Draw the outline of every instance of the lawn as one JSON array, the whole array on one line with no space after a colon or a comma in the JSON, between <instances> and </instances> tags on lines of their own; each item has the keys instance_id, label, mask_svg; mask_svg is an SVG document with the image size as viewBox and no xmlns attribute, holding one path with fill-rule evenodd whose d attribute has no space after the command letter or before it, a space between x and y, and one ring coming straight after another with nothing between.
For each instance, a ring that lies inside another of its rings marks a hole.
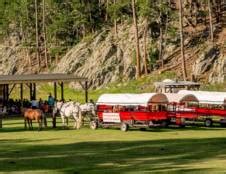
<instances>
[{"instance_id":1,"label":"lawn","mask_svg":"<svg viewBox=\"0 0 226 174\"><path fill-rule=\"evenodd\" d=\"M56 129L47 128L39 132L35 129L31 131L23 129L23 119L4 119L4 128L0 130L0 172L6 173L10 172L17 173L217 173L226 171L226 129L217 127L211 128L187 127L182 129L176 128L169 128L165 129L155 128L145 131L135 130L131 130L127 132L122 132L117 129L100 129L93 131L86 127L79 130L68 129L64 131L60 126Z\"/></svg>"}]
</instances>

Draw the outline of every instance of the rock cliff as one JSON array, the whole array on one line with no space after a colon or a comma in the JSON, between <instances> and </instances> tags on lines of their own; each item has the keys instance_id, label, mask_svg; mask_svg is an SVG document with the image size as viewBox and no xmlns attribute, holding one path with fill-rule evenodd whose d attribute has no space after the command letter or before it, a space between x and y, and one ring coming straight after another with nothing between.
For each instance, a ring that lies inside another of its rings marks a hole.
<instances>
[{"instance_id":1,"label":"rock cliff","mask_svg":"<svg viewBox=\"0 0 226 174\"><path fill-rule=\"evenodd\" d=\"M67 52L65 56L62 57L57 65L53 68L53 72L72 73L81 76L88 77L91 88L97 88L105 85L110 82L123 81L134 78L136 73L135 62L136 64L135 55L135 47L133 29L130 24L119 25L117 34L116 36L113 30L104 30L90 37L86 37L82 41ZM194 75L198 79L206 82L217 83L223 82L225 79L226 68L225 59L225 48L218 45L216 47L206 46L204 50L193 46L192 48L186 47L186 59L189 76ZM0 45L0 74L14 74L35 73L37 68L35 65L29 68L30 64L28 58L35 55L28 55L21 47L18 37L15 34L10 40ZM168 44L164 53L164 58L166 70L172 71L176 71L179 78L181 77L180 50L178 45ZM139 23L139 33L141 53L141 57L143 57L144 41L143 35L144 23ZM158 65L155 70L159 71ZM204 45L208 45L208 43L204 43ZM144 69L142 64L142 71Z\"/></svg>"},{"instance_id":2,"label":"rock cliff","mask_svg":"<svg viewBox=\"0 0 226 174\"><path fill-rule=\"evenodd\" d=\"M126 80L131 79L135 77L136 70L135 65L135 57L133 28L127 25L121 26L118 31L117 36L111 31L103 31L88 40L86 39L73 48L61 59L54 72L73 73L79 76L83 76L88 77L90 85L94 88L104 85L110 82L113 82L119 80ZM142 31L140 31L140 38L142 38ZM144 46L141 42L141 48Z\"/></svg>"}]
</instances>

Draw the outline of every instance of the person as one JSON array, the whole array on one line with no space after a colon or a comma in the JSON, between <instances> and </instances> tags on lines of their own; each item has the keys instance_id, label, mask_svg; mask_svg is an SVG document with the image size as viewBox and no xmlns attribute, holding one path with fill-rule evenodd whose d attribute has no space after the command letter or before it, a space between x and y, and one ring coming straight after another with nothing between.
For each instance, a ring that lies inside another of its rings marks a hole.
<instances>
[{"instance_id":1,"label":"person","mask_svg":"<svg viewBox=\"0 0 226 174\"><path fill-rule=\"evenodd\" d=\"M37 100L34 99L36 98L32 98L31 103L32 110L33 109L37 109L39 106L39 104Z\"/></svg>"},{"instance_id":2,"label":"person","mask_svg":"<svg viewBox=\"0 0 226 174\"><path fill-rule=\"evenodd\" d=\"M90 99L89 103L90 103L94 105L96 104L94 102L93 99Z\"/></svg>"},{"instance_id":3,"label":"person","mask_svg":"<svg viewBox=\"0 0 226 174\"><path fill-rule=\"evenodd\" d=\"M48 97L48 101L49 109L51 112L54 106L55 101L56 100L52 97L51 92Z\"/></svg>"},{"instance_id":4,"label":"person","mask_svg":"<svg viewBox=\"0 0 226 174\"><path fill-rule=\"evenodd\" d=\"M41 109L44 103L42 99L40 97L39 102L39 106Z\"/></svg>"},{"instance_id":5,"label":"person","mask_svg":"<svg viewBox=\"0 0 226 174\"><path fill-rule=\"evenodd\" d=\"M44 113L48 113L49 111L49 106L47 101L45 101L42 106L42 109Z\"/></svg>"}]
</instances>

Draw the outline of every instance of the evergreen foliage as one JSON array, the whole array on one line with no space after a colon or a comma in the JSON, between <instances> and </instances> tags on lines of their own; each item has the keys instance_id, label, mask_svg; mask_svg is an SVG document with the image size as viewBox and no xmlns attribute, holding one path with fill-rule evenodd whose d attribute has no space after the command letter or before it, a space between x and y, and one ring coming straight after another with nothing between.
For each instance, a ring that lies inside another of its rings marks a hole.
<instances>
[{"instance_id":1,"label":"evergreen foliage","mask_svg":"<svg viewBox=\"0 0 226 174\"><path fill-rule=\"evenodd\" d=\"M0 35L2 40L8 38L12 33L16 33L19 37L22 45L29 49L30 53L36 49L41 57L44 55L44 46L48 45L46 49L50 57L62 54L81 40L87 36L94 34L102 28L106 28L114 26L117 31L117 23L122 23L132 19L132 13L131 0L47 0L37 0L38 26L36 26L35 4L35 0L0 0ZM164 46L168 41L168 37L175 37L179 33L179 29L177 25L178 19L178 13L175 7L176 0L135 0L138 19L145 19L148 27L148 34L151 34L152 40L159 39L162 45L158 46L160 51L160 59L162 58L164 51ZM189 25L195 25L199 22L203 22L207 26L206 18L208 15L207 0L190 0L183 4L185 13L184 15ZM216 6L212 8L213 13L212 15L219 16L219 10ZM214 0L210 2L216 5L219 0ZM193 17L197 20L194 23L191 17ZM147 53L150 55L156 55L153 53ZM42 12L44 8L46 12ZM153 58L157 59L158 57Z\"/></svg>"}]
</instances>

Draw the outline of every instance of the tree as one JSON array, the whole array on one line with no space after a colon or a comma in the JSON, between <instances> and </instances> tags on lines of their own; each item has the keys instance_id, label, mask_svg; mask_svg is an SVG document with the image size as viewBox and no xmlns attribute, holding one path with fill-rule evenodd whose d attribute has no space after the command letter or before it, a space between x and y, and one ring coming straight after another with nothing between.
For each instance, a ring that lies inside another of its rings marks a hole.
<instances>
[{"instance_id":1,"label":"tree","mask_svg":"<svg viewBox=\"0 0 226 174\"><path fill-rule=\"evenodd\" d=\"M163 55L162 51L163 53L163 15L162 8L163 4L162 0L160 0L160 11L159 18L160 30L160 34L159 49L159 60L161 61L161 65L163 69L164 64Z\"/></svg>"},{"instance_id":2,"label":"tree","mask_svg":"<svg viewBox=\"0 0 226 174\"><path fill-rule=\"evenodd\" d=\"M43 0L42 4L43 6L43 11L42 9L43 13L43 17L42 15L43 19L42 21L43 29L43 35L44 49L45 64L45 65L48 69L48 63L47 48L46 33L46 21L45 23L46 19L45 21L46 16L45 9L45 0Z\"/></svg>"},{"instance_id":3,"label":"tree","mask_svg":"<svg viewBox=\"0 0 226 174\"><path fill-rule=\"evenodd\" d=\"M132 10L133 14L134 30L135 39L136 49L136 78L139 78L141 75L140 60L140 49L139 42L138 29L137 20L136 7L135 0L132 0Z\"/></svg>"},{"instance_id":4,"label":"tree","mask_svg":"<svg viewBox=\"0 0 226 174\"><path fill-rule=\"evenodd\" d=\"M40 72L41 64L39 54L39 37L38 22L38 5L37 0L35 0L35 26L36 40L36 58L38 62L38 68Z\"/></svg>"},{"instance_id":5,"label":"tree","mask_svg":"<svg viewBox=\"0 0 226 174\"><path fill-rule=\"evenodd\" d=\"M114 21L114 25L115 37L117 34L117 18L115 18ZM116 5L116 0L114 0L114 5Z\"/></svg>"},{"instance_id":6,"label":"tree","mask_svg":"<svg viewBox=\"0 0 226 174\"><path fill-rule=\"evenodd\" d=\"M210 32L210 40L213 45L214 39L213 29L212 14L212 4L211 0L208 0L208 8L209 18Z\"/></svg>"},{"instance_id":7,"label":"tree","mask_svg":"<svg viewBox=\"0 0 226 174\"><path fill-rule=\"evenodd\" d=\"M179 0L179 17L180 29L180 33L181 49L181 54L182 70L183 78L186 82L187 79L187 76L186 65L184 51L184 42L183 27L183 13L182 0Z\"/></svg>"},{"instance_id":8,"label":"tree","mask_svg":"<svg viewBox=\"0 0 226 174\"><path fill-rule=\"evenodd\" d=\"M150 23L154 21L152 20L155 19L155 9L153 7L154 2L151 0L140 0L138 6L139 4L139 14L143 19L144 17L144 42L144 54L143 58L144 72L147 76L148 72L148 48L149 38L148 34L149 28Z\"/></svg>"}]
</instances>

